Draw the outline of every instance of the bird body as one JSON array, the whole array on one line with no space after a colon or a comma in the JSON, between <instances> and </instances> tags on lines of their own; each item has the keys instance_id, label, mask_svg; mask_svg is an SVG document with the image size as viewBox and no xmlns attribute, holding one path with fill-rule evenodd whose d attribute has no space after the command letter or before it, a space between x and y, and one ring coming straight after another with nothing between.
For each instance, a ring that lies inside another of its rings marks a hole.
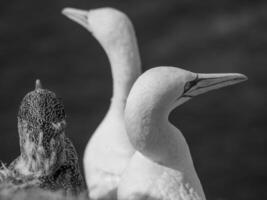
<instances>
[{"instance_id":1,"label":"bird body","mask_svg":"<svg viewBox=\"0 0 267 200\"><path fill-rule=\"evenodd\" d=\"M113 81L113 94L110 106L105 117L93 134L85 149L84 158L84 166L86 178L86 182L90 192L89 193L91 199L116 199L117 193L117 188L122 174L124 170L135 150L129 141L126 131L124 121L124 111L126 99L131 88L134 82L141 72L141 65L138 47L133 26L128 17L123 13L112 8L103 8L86 11L70 8L63 9L63 14L83 26L92 33L92 34L100 43L107 55L110 62Z\"/></svg>"},{"instance_id":2,"label":"bird body","mask_svg":"<svg viewBox=\"0 0 267 200\"><path fill-rule=\"evenodd\" d=\"M119 199L147 199L168 200L181 199L200 200L200 197L193 188L195 187L183 183L186 182L185 177L192 176L196 176L193 178L197 178L196 173L192 174L193 169L188 169L189 173L185 176L182 172L166 166L159 163L154 162L139 152L136 152L132 158L130 163L123 176L119 189L120 194ZM185 172L186 168L182 171Z\"/></svg>"},{"instance_id":3,"label":"bird body","mask_svg":"<svg viewBox=\"0 0 267 200\"><path fill-rule=\"evenodd\" d=\"M247 78L240 74L197 74L179 68L169 67L158 67L147 71L139 77L133 86L128 97L125 110L125 120L127 133L132 144L137 150L124 172L118 188L118 200L138 200L142 199L165 200L205 200L205 195L195 169L187 143L181 131L169 122L168 118L171 111L176 107L187 101L193 97L211 90L216 89L243 81Z\"/></svg>"},{"instance_id":4,"label":"bird body","mask_svg":"<svg viewBox=\"0 0 267 200\"><path fill-rule=\"evenodd\" d=\"M76 151L70 139L66 137L65 133L66 121L66 117L62 100L56 97L54 93L48 90L41 88L40 80L37 80L35 90L27 94L23 99L20 106L18 116L18 129L20 141L20 149L21 153L19 157L14 160L8 167L2 170L3 182L11 184L12 188L35 187L39 187L43 189L53 190L63 190L69 193L75 194L83 190L84 185L78 163L78 159Z\"/></svg>"},{"instance_id":5,"label":"bird body","mask_svg":"<svg viewBox=\"0 0 267 200\"><path fill-rule=\"evenodd\" d=\"M87 177L91 197L98 199L106 198L116 199L116 193L117 187L119 183L121 175L133 154L133 150L128 147L128 138L121 137L121 133L125 133L125 128L122 123L122 119L120 114L115 114L116 111L109 110L109 111L103 121L100 125L95 132L86 149L85 155L84 162L89 162L86 165ZM110 135L106 135L105 133L110 133ZM103 142L99 144L101 140ZM95 162L92 164L90 163Z\"/></svg>"}]
</instances>

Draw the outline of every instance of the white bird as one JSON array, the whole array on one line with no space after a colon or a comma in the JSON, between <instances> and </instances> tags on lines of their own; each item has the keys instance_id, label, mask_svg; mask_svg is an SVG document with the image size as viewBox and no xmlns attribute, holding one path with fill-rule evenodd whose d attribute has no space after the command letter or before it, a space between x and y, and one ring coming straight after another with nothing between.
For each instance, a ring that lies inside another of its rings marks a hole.
<instances>
[{"instance_id":1,"label":"white bird","mask_svg":"<svg viewBox=\"0 0 267 200\"><path fill-rule=\"evenodd\" d=\"M206 92L246 80L246 76L239 74L199 74L190 72L182 69L171 67L159 67L149 70L139 77L133 86L128 97L125 110L125 120L127 133L131 142L137 151L133 156L123 175L118 188L118 200L139 200L143 199L164 200L205 200L205 196L200 182L194 167L189 148L183 135L177 128L168 121L169 114L173 109L187 101L193 97Z\"/></svg>"},{"instance_id":2,"label":"white bird","mask_svg":"<svg viewBox=\"0 0 267 200\"><path fill-rule=\"evenodd\" d=\"M137 42L133 26L128 17L123 13L112 8L103 8L86 11L70 8L64 8L63 14L83 26L92 33L93 36L97 39L104 49L111 64L111 68L113 79L113 95L110 107L105 117L93 135L86 147L84 158L84 166L87 185L89 189L90 198L95 199L116 199L117 188L121 175L135 150L129 141L126 131L124 121L124 111L126 99L133 84L141 72L141 64Z\"/></svg>"}]
</instances>

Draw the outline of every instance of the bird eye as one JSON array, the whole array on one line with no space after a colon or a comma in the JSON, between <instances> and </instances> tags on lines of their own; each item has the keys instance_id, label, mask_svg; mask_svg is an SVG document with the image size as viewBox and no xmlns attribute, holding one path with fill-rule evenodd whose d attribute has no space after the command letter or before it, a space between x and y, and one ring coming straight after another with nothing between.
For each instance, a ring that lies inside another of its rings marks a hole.
<instances>
[{"instance_id":1,"label":"bird eye","mask_svg":"<svg viewBox=\"0 0 267 200\"><path fill-rule=\"evenodd\" d=\"M185 93L191 89L192 87L196 85L198 81L198 77L195 77L197 78L193 80L186 83L184 87L184 93Z\"/></svg>"},{"instance_id":2,"label":"bird eye","mask_svg":"<svg viewBox=\"0 0 267 200\"><path fill-rule=\"evenodd\" d=\"M184 87L184 93L188 91L191 87L191 82L187 82Z\"/></svg>"}]
</instances>

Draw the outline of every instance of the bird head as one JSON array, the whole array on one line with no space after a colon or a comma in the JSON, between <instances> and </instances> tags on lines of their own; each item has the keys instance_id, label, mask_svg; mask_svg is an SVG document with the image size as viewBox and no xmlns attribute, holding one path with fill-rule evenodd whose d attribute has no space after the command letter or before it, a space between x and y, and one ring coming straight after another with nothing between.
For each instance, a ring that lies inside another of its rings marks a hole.
<instances>
[{"instance_id":1,"label":"bird head","mask_svg":"<svg viewBox=\"0 0 267 200\"><path fill-rule=\"evenodd\" d=\"M156 67L149 70L139 77L135 83L129 95L128 100L134 99L139 97L149 98L145 101L149 100L153 103L155 103L160 107L169 105L173 108L178 106L194 97L204 93L224 87L239 83L246 80L248 78L246 76L238 73L220 73L214 74L194 73L180 68L164 66L165 67Z\"/></svg>"},{"instance_id":2,"label":"bird head","mask_svg":"<svg viewBox=\"0 0 267 200\"><path fill-rule=\"evenodd\" d=\"M64 133L65 128L66 124L66 117L63 103L61 99L56 97L55 93L48 90L42 88L40 80L37 80L35 90L28 93L23 99L19 108L18 117L18 129L20 140L21 153L24 158L40 164L49 165L55 164L57 157L58 152L62 150L62 145L65 134Z\"/></svg>"},{"instance_id":3,"label":"bird head","mask_svg":"<svg viewBox=\"0 0 267 200\"><path fill-rule=\"evenodd\" d=\"M130 40L132 43L131 35L134 34L133 28L131 23L127 16L122 12L118 10L111 8L107 7L103 8L88 10L83 10L71 8L67 8L63 9L62 13L66 16L84 27L93 34L96 39L102 44L104 48L113 44L119 43L120 44Z\"/></svg>"},{"instance_id":4,"label":"bird head","mask_svg":"<svg viewBox=\"0 0 267 200\"><path fill-rule=\"evenodd\" d=\"M169 113L176 107L198 95L217 89L238 83L247 80L246 76L236 73L210 74L194 73L180 68L172 67L168 67L156 67L149 70L142 74L135 82L129 94L126 105L125 112L125 122L130 140L135 147L137 149L141 151L147 142L147 138L151 132L155 140L158 131L161 130L159 123L168 122ZM154 143L151 140L150 143Z\"/></svg>"}]
</instances>

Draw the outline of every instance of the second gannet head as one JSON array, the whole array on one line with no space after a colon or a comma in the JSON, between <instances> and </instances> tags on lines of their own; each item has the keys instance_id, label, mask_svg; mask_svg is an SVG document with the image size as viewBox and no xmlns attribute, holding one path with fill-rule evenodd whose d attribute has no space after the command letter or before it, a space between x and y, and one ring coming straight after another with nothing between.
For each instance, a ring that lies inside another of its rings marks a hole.
<instances>
[{"instance_id":1,"label":"second gannet head","mask_svg":"<svg viewBox=\"0 0 267 200\"><path fill-rule=\"evenodd\" d=\"M132 86L137 77L141 74L141 64L138 46L134 28L130 20L127 15L117 9L106 7L107 8L102 8L87 10L83 10L72 8L67 8L63 9L62 13L69 18L86 28L98 41L101 45L105 51L107 55L111 65L112 74L113 78L113 99L117 99L125 101Z\"/></svg>"},{"instance_id":2,"label":"second gannet head","mask_svg":"<svg viewBox=\"0 0 267 200\"><path fill-rule=\"evenodd\" d=\"M209 74L195 73L175 67L156 67L147 71L139 77L133 86L127 100L125 112L125 118L128 136L136 149L156 161L161 162L164 155L163 147L157 142L165 143L164 134L168 126L168 121L169 113L176 107L196 96L210 91L241 82L247 79L244 75L236 73L216 74Z\"/></svg>"},{"instance_id":3,"label":"second gannet head","mask_svg":"<svg viewBox=\"0 0 267 200\"><path fill-rule=\"evenodd\" d=\"M133 30L131 22L125 14L119 10L108 7L103 8L93 9L86 11L88 10L83 10L72 8L67 8L63 9L62 13L69 18L78 23L91 32L94 36L98 40L103 44L108 43L105 45L111 45L110 43L118 42L126 37L133 34Z\"/></svg>"}]
</instances>

